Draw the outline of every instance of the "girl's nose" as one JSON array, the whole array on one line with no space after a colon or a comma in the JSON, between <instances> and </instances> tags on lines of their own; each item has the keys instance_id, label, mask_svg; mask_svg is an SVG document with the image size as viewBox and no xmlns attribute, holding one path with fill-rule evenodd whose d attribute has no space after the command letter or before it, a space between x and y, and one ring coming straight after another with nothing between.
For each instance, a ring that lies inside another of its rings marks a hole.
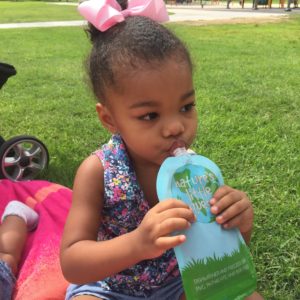
<instances>
[{"instance_id":1,"label":"girl's nose","mask_svg":"<svg viewBox=\"0 0 300 300\"><path fill-rule=\"evenodd\" d=\"M177 136L184 132L184 126L182 122L179 121L181 120L173 120L171 121L166 121L163 128L163 135L164 137Z\"/></svg>"}]
</instances>

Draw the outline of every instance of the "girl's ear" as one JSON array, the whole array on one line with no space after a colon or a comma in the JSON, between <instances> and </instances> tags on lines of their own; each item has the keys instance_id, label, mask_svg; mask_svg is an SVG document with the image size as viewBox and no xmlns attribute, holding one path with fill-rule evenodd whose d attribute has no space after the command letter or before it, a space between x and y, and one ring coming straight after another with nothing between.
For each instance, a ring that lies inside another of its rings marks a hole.
<instances>
[{"instance_id":1,"label":"girl's ear","mask_svg":"<svg viewBox=\"0 0 300 300\"><path fill-rule=\"evenodd\" d=\"M98 116L99 119L104 127L109 130L112 134L117 133L117 131L113 117L107 106L104 105L100 103L97 103L96 105L96 109Z\"/></svg>"}]
</instances>

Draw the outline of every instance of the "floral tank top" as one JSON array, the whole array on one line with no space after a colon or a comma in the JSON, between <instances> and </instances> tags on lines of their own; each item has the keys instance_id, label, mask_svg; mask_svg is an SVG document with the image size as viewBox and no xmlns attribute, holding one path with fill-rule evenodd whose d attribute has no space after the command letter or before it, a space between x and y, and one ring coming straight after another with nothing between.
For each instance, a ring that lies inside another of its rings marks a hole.
<instances>
[{"instance_id":1,"label":"floral tank top","mask_svg":"<svg viewBox=\"0 0 300 300\"><path fill-rule=\"evenodd\" d=\"M128 156L125 145L119 135L113 135L108 143L93 153L101 160L104 170L104 202L102 214L103 221L99 230L98 236L98 240L108 240L126 233L130 232L137 228L150 208L148 203L145 199L136 177L135 172ZM105 279L99 283L103 288L131 296L146 297L151 295L153 291L172 279L179 276L179 270L173 249L170 249L161 256L157 258L149 260L145 260L119 273Z\"/></svg>"}]
</instances>

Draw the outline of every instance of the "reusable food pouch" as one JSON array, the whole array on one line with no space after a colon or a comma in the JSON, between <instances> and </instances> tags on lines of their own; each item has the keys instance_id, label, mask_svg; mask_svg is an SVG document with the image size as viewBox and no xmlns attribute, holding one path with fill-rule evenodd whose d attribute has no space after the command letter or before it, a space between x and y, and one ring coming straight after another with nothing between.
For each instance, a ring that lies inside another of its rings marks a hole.
<instances>
[{"instance_id":1,"label":"reusable food pouch","mask_svg":"<svg viewBox=\"0 0 300 300\"><path fill-rule=\"evenodd\" d=\"M217 165L206 157L190 154L183 148L177 148L174 152L175 157L169 157L163 163L159 171L157 179L157 191L160 202L170 198L174 198L182 200L192 208L197 220L190 228L181 232L186 235L186 242L174 248L182 278L187 300L232 300L243 299L255 291L256 287L256 274L249 251L238 229L224 230L215 220L215 216L211 214L209 201L217 189L224 184L220 170Z\"/></svg>"}]
</instances>

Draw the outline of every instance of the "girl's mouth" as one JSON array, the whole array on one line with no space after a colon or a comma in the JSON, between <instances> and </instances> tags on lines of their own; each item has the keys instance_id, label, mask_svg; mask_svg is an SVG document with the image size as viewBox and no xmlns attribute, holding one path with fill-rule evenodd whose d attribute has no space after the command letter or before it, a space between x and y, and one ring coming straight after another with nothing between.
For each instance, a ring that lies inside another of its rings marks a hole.
<instances>
[{"instance_id":1,"label":"girl's mouth","mask_svg":"<svg viewBox=\"0 0 300 300\"><path fill-rule=\"evenodd\" d=\"M177 140L175 141L174 141L169 149L169 151L168 151L171 156L174 156L174 150L178 148L186 148L186 145L184 141L182 140Z\"/></svg>"}]
</instances>

